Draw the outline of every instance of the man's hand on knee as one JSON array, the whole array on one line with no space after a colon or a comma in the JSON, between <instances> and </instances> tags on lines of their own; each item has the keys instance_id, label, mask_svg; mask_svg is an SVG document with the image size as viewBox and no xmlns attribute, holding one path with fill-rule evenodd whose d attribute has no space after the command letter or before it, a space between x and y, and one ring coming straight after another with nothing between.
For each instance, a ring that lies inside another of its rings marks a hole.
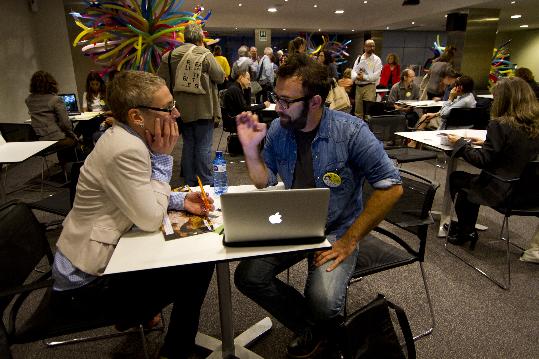
<instances>
[{"instance_id":1,"label":"man's hand on knee","mask_svg":"<svg viewBox=\"0 0 539 359\"><path fill-rule=\"evenodd\" d=\"M353 253L356 245L353 241L347 240L342 238L335 242L330 250L316 252L314 256L314 264L318 267L322 265L330 260L335 260L326 270L328 273L340 265L347 257Z\"/></svg>"}]
</instances>

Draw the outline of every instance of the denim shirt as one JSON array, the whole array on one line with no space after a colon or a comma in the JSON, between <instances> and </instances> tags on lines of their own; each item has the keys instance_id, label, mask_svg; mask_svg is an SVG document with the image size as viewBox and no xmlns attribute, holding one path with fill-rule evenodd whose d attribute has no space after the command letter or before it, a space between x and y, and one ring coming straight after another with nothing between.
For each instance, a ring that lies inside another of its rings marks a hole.
<instances>
[{"instance_id":1,"label":"denim shirt","mask_svg":"<svg viewBox=\"0 0 539 359\"><path fill-rule=\"evenodd\" d=\"M326 235L336 236L331 240L339 239L359 216L363 210L362 189L365 179L376 189L384 189L401 183L400 175L393 163L388 157L381 143L372 133L364 121L358 118L345 113L324 108L318 132L312 144L313 167L315 183L317 188L330 188L330 197ZM263 154L264 161L269 170L268 181L267 185L276 185L278 173L288 190L292 185L297 154L297 149L294 132L280 127L279 119L275 119L271 124L267 134ZM336 173L341 179L341 185L334 187L328 187L323 179L325 173Z\"/></svg>"}]
</instances>

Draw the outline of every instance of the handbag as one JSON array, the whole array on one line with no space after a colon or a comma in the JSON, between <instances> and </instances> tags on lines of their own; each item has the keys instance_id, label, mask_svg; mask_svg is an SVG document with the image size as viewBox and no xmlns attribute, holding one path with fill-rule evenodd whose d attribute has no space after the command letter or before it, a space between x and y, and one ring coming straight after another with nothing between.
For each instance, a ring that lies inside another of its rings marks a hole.
<instances>
[{"instance_id":1,"label":"handbag","mask_svg":"<svg viewBox=\"0 0 539 359\"><path fill-rule=\"evenodd\" d=\"M387 300L383 295L379 294L376 298L368 304L348 316L344 322L340 325L338 330L339 336L339 345L342 353L345 359L373 359L377 358L392 359L402 359L406 358L400 343L392 321L389 308L393 309L396 313L399 324L404 337L407 351L407 359L416 359L415 346L408 320L403 309Z\"/></svg>"},{"instance_id":2,"label":"handbag","mask_svg":"<svg viewBox=\"0 0 539 359\"><path fill-rule=\"evenodd\" d=\"M326 103L329 107L331 109L346 112L351 112L351 104L349 96L344 87L339 86L333 78L331 88L326 99Z\"/></svg>"},{"instance_id":3,"label":"handbag","mask_svg":"<svg viewBox=\"0 0 539 359\"><path fill-rule=\"evenodd\" d=\"M256 94L262 91L262 87L259 82L255 81L251 81L251 91L253 95L257 95Z\"/></svg>"}]
</instances>

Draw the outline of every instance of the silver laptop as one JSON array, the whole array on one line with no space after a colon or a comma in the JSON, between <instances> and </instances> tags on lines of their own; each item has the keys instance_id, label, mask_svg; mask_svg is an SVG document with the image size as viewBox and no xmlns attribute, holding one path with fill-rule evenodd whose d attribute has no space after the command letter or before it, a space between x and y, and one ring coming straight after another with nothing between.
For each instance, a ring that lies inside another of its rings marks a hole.
<instances>
[{"instance_id":1,"label":"silver laptop","mask_svg":"<svg viewBox=\"0 0 539 359\"><path fill-rule=\"evenodd\" d=\"M238 193L226 193L221 196L221 207L223 215L224 233L223 244L229 246L240 246L319 243L325 239L325 229L327 218L330 190L326 188L256 191Z\"/></svg>"},{"instance_id":2,"label":"silver laptop","mask_svg":"<svg viewBox=\"0 0 539 359\"><path fill-rule=\"evenodd\" d=\"M79 115L81 114L79 110L76 94L72 93L67 93L69 94L60 94L58 95L63 101L66 107L69 116Z\"/></svg>"}]
</instances>

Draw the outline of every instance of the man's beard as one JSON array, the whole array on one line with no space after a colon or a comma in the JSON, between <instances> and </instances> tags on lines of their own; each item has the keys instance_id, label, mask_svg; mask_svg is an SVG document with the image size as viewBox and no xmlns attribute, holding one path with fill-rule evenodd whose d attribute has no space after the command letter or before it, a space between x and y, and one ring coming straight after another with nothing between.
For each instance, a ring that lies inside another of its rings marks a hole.
<instances>
[{"instance_id":1,"label":"man's beard","mask_svg":"<svg viewBox=\"0 0 539 359\"><path fill-rule=\"evenodd\" d=\"M304 102L304 106L300 115L294 120L289 116L283 113L279 114L281 128L282 127L286 129L297 130L301 130L305 128L307 123L308 115L308 107Z\"/></svg>"}]
</instances>

